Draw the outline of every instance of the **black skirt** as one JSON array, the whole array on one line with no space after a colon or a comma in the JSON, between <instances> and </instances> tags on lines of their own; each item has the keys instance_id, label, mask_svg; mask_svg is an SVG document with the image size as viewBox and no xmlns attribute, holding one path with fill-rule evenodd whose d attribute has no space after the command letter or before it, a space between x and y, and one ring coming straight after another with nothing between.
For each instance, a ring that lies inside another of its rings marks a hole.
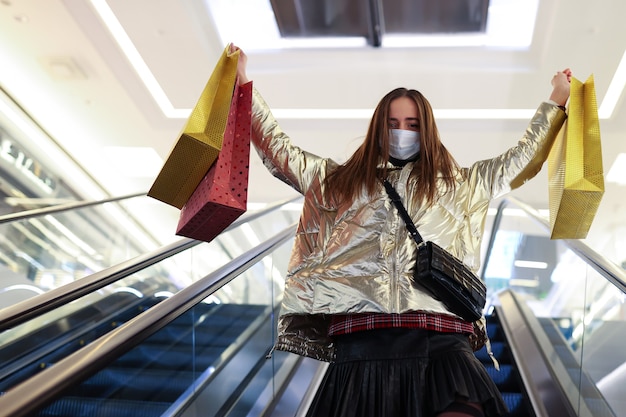
<instances>
[{"instance_id":1,"label":"black skirt","mask_svg":"<svg viewBox=\"0 0 626 417\"><path fill-rule=\"evenodd\" d=\"M335 337L337 353L336 361L331 363L307 415L311 417L374 417L389 416L428 417L435 416L457 400L481 404L486 417L504 416L508 411L496 386L481 363L473 354L466 334L442 333L418 329L401 329L395 328L359 332Z\"/></svg>"}]
</instances>

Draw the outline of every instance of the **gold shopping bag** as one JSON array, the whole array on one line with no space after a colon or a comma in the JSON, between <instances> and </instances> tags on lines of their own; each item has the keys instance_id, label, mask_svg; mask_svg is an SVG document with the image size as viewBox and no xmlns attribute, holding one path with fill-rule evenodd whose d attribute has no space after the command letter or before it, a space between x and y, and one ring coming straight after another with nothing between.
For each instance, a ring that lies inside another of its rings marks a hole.
<instances>
[{"instance_id":1,"label":"gold shopping bag","mask_svg":"<svg viewBox=\"0 0 626 417\"><path fill-rule=\"evenodd\" d=\"M596 213L604 193L604 183L600 131L594 80L592 75L583 83L572 77L569 104L568 118L548 157L548 168L551 234L551 239L581 239L586 237Z\"/></svg>"},{"instance_id":2,"label":"gold shopping bag","mask_svg":"<svg viewBox=\"0 0 626 417\"><path fill-rule=\"evenodd\" d=\"M216 159L221 148L225 129L236 79L237 65L240 52L230 53L228 45L218 61L188 120L148 193L149 196L178 208L182 208Z\"/></svg>"}]
</instances>

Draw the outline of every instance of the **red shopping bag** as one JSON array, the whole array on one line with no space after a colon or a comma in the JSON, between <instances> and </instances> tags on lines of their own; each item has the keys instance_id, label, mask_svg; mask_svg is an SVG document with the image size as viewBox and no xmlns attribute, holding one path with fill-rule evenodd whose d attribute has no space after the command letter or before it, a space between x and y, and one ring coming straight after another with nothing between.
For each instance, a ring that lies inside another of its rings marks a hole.
<instances>
[{"instance_id":1,"label":"red shopping bag","mask_svg":"<svg viewBox=\"0 0 626 417\"><path fill-rule=\"evenodd\" d=\"M221 150L215 162L182 208L176 234L195 239L210 242L247 210L247 192L249 168L252 82L240 86L235 86Z\"/></svg>"}]
</instances>

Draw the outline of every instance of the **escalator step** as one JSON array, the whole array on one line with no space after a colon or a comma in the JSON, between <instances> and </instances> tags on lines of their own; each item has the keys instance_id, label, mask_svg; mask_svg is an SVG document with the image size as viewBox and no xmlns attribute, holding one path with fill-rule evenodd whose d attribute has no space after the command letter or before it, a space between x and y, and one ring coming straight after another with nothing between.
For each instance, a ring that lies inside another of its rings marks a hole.
<instances>
[{"instance_id":1,"label":"escalator step","mask_svg":"<svg viewBox=\"0 0 626 417\"><path fill-rule=\"evenodd\" d=\"M509 410L507 417L520 416L520 417L524 416L525 417L528 415L525 409L523 396L519 393L513 392L503 392L502 397Z\"/></svg>"},{"instance_id":2,"label":"escalator step","mask_svg":"<svg viewBox=\"0 0 626 417\"><path fill-rule=\"evenodd\" d=\"M508 350L506 348L506 344L502 342L492 342L491 345L492 352L497 361L501 364L510 364L510 358L508 354ZM483 364L488 365L492 364L492 361L489 355L488 355L486 347L484 347L479 350L475 352L475 355Z\"/></svg>"},{"instance_id":3,"label":"escalator step","mask_svg":"<svg viewBox=\"0 0 626 417\"><path fill-rule=\"evenodd\" d=\"M173 344L182 343L189 344L193 343L193 328L189 325L176 325L170 324L147 338L145 342L148 343L165 344L163 343Z\"/></svg>"},{"instance_id":4,"label":"escalator step","mask_svg":"<svg viewBox=\"0 0 626 417\"><path fill-rule=\"evenodd\" d=\"M73 388L67 394L74 397L103 399L108 398L123 400L133 400L150 402L154 401L161 402L174 402L194 381L198 377L198 373L190 372L167 372L148 370L136 370L108 368L99 372L85 381L80 385Z\"/></svg>"},{"instance_id":5,"label":"escalator step","mask_svg":"<svg viewBox=\"0 0 626 417\"><path fill-rule=\"evenodd\" d=\"M475 353L477 358L484 364L488 373L502 394L502 397L510 412L505 417L523 417L534 416L535 415L522 392L522 388L517 368L510 353L506 337L500 325L499 318L495 315L486 315L487 326L487 330L494 356L498 360L500 367L500 371L496 370L487 352L485 347Z\"/></svg>"},{"instance_id":6,"label":"escalator step","mask_svg":"<svg viewBox=\"0 0 626 417\"><path fill-rule=\"evenodd\" d=\"M193 328L190 326L167 326L155 333L146 340L147 343L168 344L183 344L190 345L192 344L226 346L230 345L243 331L252 322L249 321L244 324L234 326L231 322L203 323Z\"/></svg>"},{"instance_id":7,"label":"escalator step","mask_svg":"<svg viewBox=\"0 0 626 417\"><path fill-rule=\"evenodd\" d=\"M188 346L178 347L174 347L162 345L149 345L143 344L136 347L116 360L112 365L116 367L127 368L154 368L176 370L203 370L212 365L224 351L224 347L206 347L195 351Z\"/></svg>"},{"instance_id":8,"label":"escalator step","mask_svg":"<svg viewBox=\"0 0 626 417\"><path fill-rule=\"evenodd\" d=\"M45 416L130 416L137 417L160 415L208 368L216 363L220 356L252 323L268 310L266 305L200 304L173 321L139 345L81 384L73 387L66 396L50 404L38 415ZM102 321L82 335L81 339L63 346L67 351L59 350L32 364L20 378L25 378L54 363L115 327L120 326L135 316L138 311L145 311L158 302L154 301L124 309L103 302L103 306L118 313L115 317ZM82 315L93 321L93 315L87 311Z\"/></svg>"},{"instance_id":9,"label":"escalator step","mask_svg":"<svg viewBox=\"0 0 626 417\"><path fill-rule=\"evenodd\" d=\"M501 364L499 372L493 365L485 366L487 372L498 388L502 392L519 391L518 382L516 376L516 372L512 365L505 365Z\"/></svg>"},{"instance_id":10,"label":"escalator step","mask_svg":"<svg viewBox=\"0 0 626 417\"><path fill-rule=\"evenodd\" d=\"M88 399L80 398L66 397L56 401L39 412L38 417L51 417L84 416L88 417L101 416L130 417L152 417L163 414L169 407L170 403L152 402L147 403L140 401L99 399Z\"/></svg>"},{"instance_id":11,"label":"escalator step","mask_svg":"<svg viewBox=\"0 0 626 417\"><path fill-rule=\"evenodd\" d=\"M220 308L216 313L224 317L230 315L236 317L242 317L246 316L250 318L255 318L263 314L263 312L267 309L267 305L257 304L220 304Z\"/></svg>"},{"instance_id":12,"label":"escalator step","mask_svg":"<svg viewBox=\"0 0 626 417\"><path fill-rule=\"evenodd\" d=\"M135 317L138 311L146 310L155 302L150 299L142 300L141 304L133 303L128 307L129 299L134 302L137 297L116 293L92 304L84 313L80 311L52 322L42 330L34 332L22 338L0 350L0 356L4 360L0 364L0 375L11 375L0 380L0 390L6 390L41 371L47 363L54 363L77 351L118 326L122 323ZM7 367L12 367L19 363L20 368L17 372L7 371ZM78 316L89 315L89 320L78 321ZM113 311L117 312L114 318L104 316Z\"/></svg>"},{"instance_id":13,"label":"escalator step","mask_svg":"<svg viewBox=\"0 0 626 417\"><path fill-rule=\"evenodd\" d=\"M486 328L488 337L492 343L495 341L504 341L504 336L502 333L499 323L497 323L489 320L488 319Z\"/></svg>"},{"instance_id":14,"label":"escalator step","mask_svg":"<svg viewBox=\"0 0 626 417\"><path fill-rule=\"evenodd\" d=\"M201 346L223 347L224 348L229 346L237 340L242 334L253 322L258 317L230 317L212 316L211 322L201 323L196 326L193 336L192 343Z\"/></svg>"}]
</instances>

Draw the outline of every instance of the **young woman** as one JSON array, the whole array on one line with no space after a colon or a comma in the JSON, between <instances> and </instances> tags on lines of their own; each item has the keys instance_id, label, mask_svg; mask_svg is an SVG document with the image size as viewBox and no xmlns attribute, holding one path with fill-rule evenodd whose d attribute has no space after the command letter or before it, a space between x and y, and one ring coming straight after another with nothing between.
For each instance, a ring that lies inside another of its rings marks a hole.
<instances>
[{"instance_id":1,"label":"young woman","mask_svg":"<svg viewBox=\"0 0 626 417\"><path fill-rule=\"evenodd\" d=\"M570 69L565 69L552 77L553 90L549 100L541 104L520 141L502 155L461 168L441 142L429 102L416 90L398 88L387 94L376 107L364 142L344 165L312 154L294 145L281 129L258 91L254 90L252 116L252 142L271 173L304 195L304 203L290 262L279 321L276 348L331 363L309 412L309 416L499 416L508 412L497 388L473 353L468 338L473 332L473 325L450 312L443 304L411 283L416 255L416 246L382 185L383 178L389 180L400 195L406 208L424 239L434 241L474 269L478 269L483 226L490 200L511 190L511 182L523 174L524 169L546 146L550 146L566 117L564 107L569 97ZM240 84L247 83L246 56L241 50L238 72Z\"/></svg>"}]
</instances>

